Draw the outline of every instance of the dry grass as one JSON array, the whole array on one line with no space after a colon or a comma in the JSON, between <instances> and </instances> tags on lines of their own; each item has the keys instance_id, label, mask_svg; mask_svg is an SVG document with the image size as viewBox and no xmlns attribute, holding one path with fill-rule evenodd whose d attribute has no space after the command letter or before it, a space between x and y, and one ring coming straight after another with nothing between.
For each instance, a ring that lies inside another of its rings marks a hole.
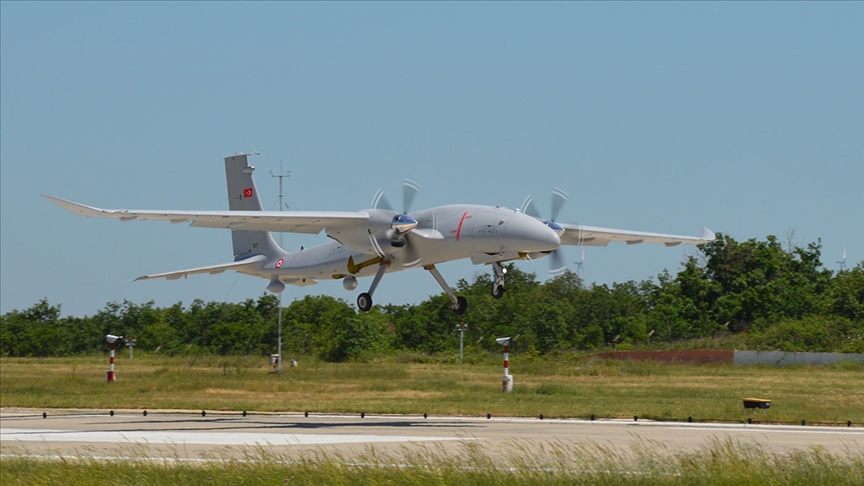
<instances>
[{"instance_id":1,"label":"dry grass","mask_svg":"<svg viewBox=\"0 0 864 486\"><path fill-rule=\"evenodd\" d=\"M277 454L265 448L249 449L241 459L216 455L191 462L177 458L153 461L132 450L127 450L124 459L102 460L81 456L61 459L35 458L23 451L18 457L13 453L0 460L0 481L4 486L61 484L70 486L96 484L154 485L195 484L324 484L328 485L361 484L425 485L430 484L503 485L589 484L594 485L756 485L777 484L811 486L816 484L857 485L864 483L864 455L854 449L835 455L819 449L781 453L766 452L760 445L724 439L711 441L695 452L672 451L659 444L648 441L634 443L628 450L619 450L591 442L558 442L535 448L514 440L500 451L502 459L490 455L475 443L469 442L456 455L437 448L413 449L388 454L371 447L357 457L347 458L336 453L309 454L301 457Z\"/></svg>"},{"instance_id":2,"label":"dry grass","mask_svg":"<svg viewBox=\"0 0 864 486\"><path fill-rule=\"evenodd\" d=\"M754 417L766 421L822 423L864 423L864 367L853 365L826 367L737 367L733 365L694 365L607 361L567 357L539 359L521 362L516 355L510 365L515 377L515 392L507 395L501 393L501 366L493 355L474 364L411 362L399 357L384 358L368 363L331 364L302 358L297 369L286 368L282 375L271 374L264 357L164 357L137 353L133 361L122 355L117 358L117 383L105 384L107 361L105 356L43 359L0 358L0 407L230 410L348 412L466 415L496 415L566 417L633 417L682 420L692 417L697 420L746 420L740 398L752 396L772 399L772 410Z\"/></svg>"}]
</instances>

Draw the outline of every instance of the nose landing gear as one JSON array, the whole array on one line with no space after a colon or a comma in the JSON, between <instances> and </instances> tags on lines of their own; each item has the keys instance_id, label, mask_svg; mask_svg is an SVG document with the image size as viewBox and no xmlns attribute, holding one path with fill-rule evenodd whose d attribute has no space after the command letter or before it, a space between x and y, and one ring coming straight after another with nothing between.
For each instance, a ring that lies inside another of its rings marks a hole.
<instances>
[{"instance_id":1,"label":"nose landing gear","mask_svg":"<svg viewBox=\"0 0 864 486\"><path fill-rule=\"evenodd\" d=\"M499 299L503 297L505 289L504 287L506 270L501 264L500 262L493 262L492 264L493 270L495 274L495 281L493 284L492 295L495 299Z\"/></svg>"}]
</instances>

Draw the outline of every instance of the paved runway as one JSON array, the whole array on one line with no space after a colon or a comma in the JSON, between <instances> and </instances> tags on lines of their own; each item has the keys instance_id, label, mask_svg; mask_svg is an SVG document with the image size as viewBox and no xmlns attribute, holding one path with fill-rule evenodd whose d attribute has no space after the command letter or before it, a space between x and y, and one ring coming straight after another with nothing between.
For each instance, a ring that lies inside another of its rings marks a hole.
<instances>
[{"instance_id":1,"label":"paved runway","mask_svg":"<svg viewBox=\"0 0 864 486\"><path fill-rule=\"evenodd\" d=\"M834 453L849 451L864 454L864 428L730 424L703 424L619 421L547 420L516 418L492 418L392 416L368 416L281 414L235 414L151 413L145 416L139 411L119 411L112 417L106 412L56 410L48 412L48 418L42 418L42 410L2 410L0 414L0 454L124 457L132 453L158 458L242 457L250 448L261 447L286 457L304 457L313 452L338 452L348 459L372 446L378 451L390 453L421 448L436 448L445 453L459 453L468 444L479 445L490 456L506 456L514 453L514 444L535 451L551 443L565 444L591 442L624 450L638 442L651 441L670 450L694 451L716 439L755 443L771 451L805 450L818 445Z\"/></svg>"}]
</instances>

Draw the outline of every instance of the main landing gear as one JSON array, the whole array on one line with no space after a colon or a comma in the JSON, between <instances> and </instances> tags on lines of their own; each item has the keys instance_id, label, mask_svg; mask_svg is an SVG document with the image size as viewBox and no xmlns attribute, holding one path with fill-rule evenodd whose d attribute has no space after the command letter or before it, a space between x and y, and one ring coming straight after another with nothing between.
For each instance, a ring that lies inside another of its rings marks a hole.
<instances>
[{"instance_id":1,"label":"main landing gear","mask_svg":"<svg viewBox=\"0 0 864 486\"><path fill-rule=\"evenodd\" d=\"M503 297L505 289L504 287L506 270L501 264L500 262L493 262L492 265L494 272L495 276L495 280L493 284L492 295L495 299L499 299Z\"/></svg>"},{"instance_id":2,"label":"main landing gear","mask_svg":"<svg viewBox=\"0 0 864 486\"><path fill-rule=\"evenodd\" d=\"M422 267L430 272L451 300L453 312L458 315L462 315L467 309L467 301L464 297L455 295L455 294L443 278L434 265L429 265Z\"/></svg>"},{"instance_id":3,"label":"main landing gear","mask_svg":"<svg viewBox=\"0 0 864 486\"><path fill-rule=\"evenodd\" d=\"M391 260L383 260L381 263L368 292L361 293L357 299L358 308L363 312L368 312L371 308L373 303L372 301L372 297L384 274L391 264Z\"/></svg>"},{"instance_id":4,"label":"main landing gear","mask_svg":"<svg viewBox=\"0 0 864 486\"><path fill-rule=\"evenodd\" d=\"M357 299L357 305L360 311L367 312L371 309L373 304L372 297L378 285L391 264L391 260L385 260L380 265L368 292L361 293ZM456 296L433 264L423 267L430 272L451 300L454 313L461 316L467 309L467 300L461 296ZM503 294L503 282L501 288Z\"/></svg>"}]
</instances>

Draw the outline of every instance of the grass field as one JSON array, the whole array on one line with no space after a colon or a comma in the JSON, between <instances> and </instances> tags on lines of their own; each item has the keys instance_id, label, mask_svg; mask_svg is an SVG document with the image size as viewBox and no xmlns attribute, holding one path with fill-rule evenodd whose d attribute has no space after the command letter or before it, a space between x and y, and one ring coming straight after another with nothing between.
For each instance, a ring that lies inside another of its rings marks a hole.
<instances>
[{"instance_id":1,"label":"grass field","mask_svg":"<svg viewBox=\"0 0 864 486\"><path fill-rule=\"evenodd\" d=\"M474 356L471 364L407 354L360 363L326 363L303 358L296 369L286 368L282 375L271 374L264 356L221 357L167 357L137 353L133 360L121 354L117 359L117 383L105 384L106 356L40 359L0 358L0 406L38 408L165 409L260 411L295 411L400 414L527 416L612 418L637 416L647 419L744 421L749 416L764 422L811 423L864 424L864 367L858 365L777 368L756 366L667 364L598 360L570 357L546 358L521 361L517 355L510 363L515 382L513 394L502 394L500 356ZM765 414L743 415L742 397L771 398L773 407Z\"/></svg>"},{"instance_id":2,"label":"grass field","mask_svg":"<svg viewBox=\"0 0 864 486\"><path fill-rule=\"evenodd\" d=\"M695 452L671 452L660 445L649 442L637 443L624 452L592 443L553 444L534 454L514 443L505 461L495 460L470 442L459 455L446 454L436 449L407 451L390 455L369 448L363 455L349 460L336 454L320 454L302 458L281 456L261 449L250 449L242 460L212 457L190 463L171 460L151 461L131 454L131 459L110 461L80 457L49 460L27 457L6 456L0 462L0 483L5 486L117 484L131 485L310 484L317 485L374 484L427 485L431 484L508 485L590 484L595 485L769 485L774 484L811 486L825 484L835 486L864 484L864 455L853 452L833 454L817 449L780 454L767 452L756 444L741 444L728 439L707 444Z\"/></svg>"}]
</instances>

